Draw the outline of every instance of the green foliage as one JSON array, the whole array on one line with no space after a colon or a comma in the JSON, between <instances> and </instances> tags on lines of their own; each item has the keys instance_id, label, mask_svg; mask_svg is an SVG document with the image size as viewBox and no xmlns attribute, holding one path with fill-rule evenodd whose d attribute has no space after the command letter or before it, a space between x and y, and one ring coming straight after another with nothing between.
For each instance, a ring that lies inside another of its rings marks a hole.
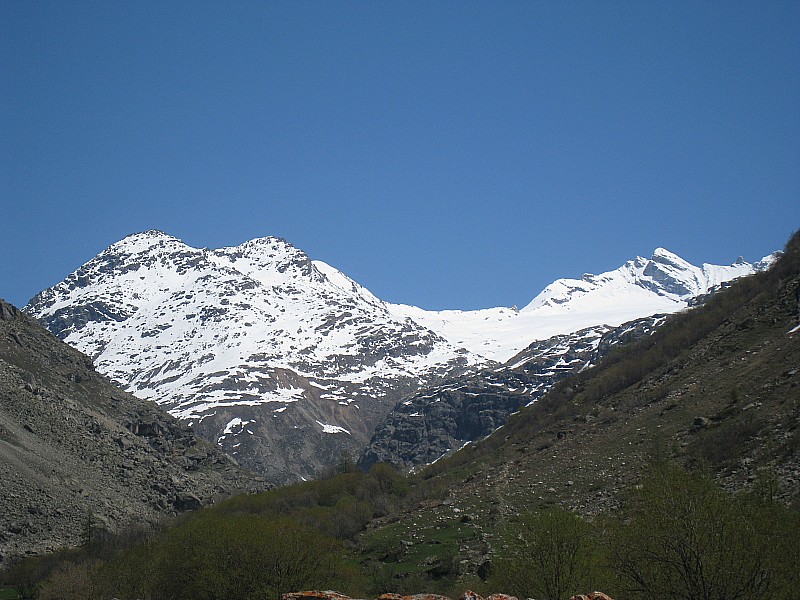
<instances>
[{"instance_id":1,"label":"green foliage","mask_svg":"<svg viewBox=\"0 0 800 600\"><path fill-rule=\"evenodd\" d=\"M502 590L524 598L559 599L597 588L633 600L656 597L684 600L790 599L800 585L793 560L800 554L800 515L774 503L775 478L764 472L750 494L728 495L707 475L687 472L660 461L638 489L628 492L620 509L593 523L556 506L512 517L498 538L488 583L462 571L461 546L469 541L458 517L445 521L433 514L419 518L413 544L397 520L369 530L356 553L354 525L344 518L351 514L358 526L375 511L368 494L401 500L409 481L381 465L369 473L341 473L325 480L252 496L244 496L178 519L172 527L146 535L136 531L129 540L97 535L84 549L23 563L12 569L31 597L36 588L39 598L108 598L153 600L163 598L213 600L218 598L277 599L282 592L304 589L339 589L353 596L366 593L434 591L456 595L465 589ZM339 538L350 536L347 546L330 532L339 527Z\"/></svg>"},{"instance_id":2,"label":"green foliage","mask_svg":"<svg viewBox=\"0 0 800 600\"><path fill-rule=\"evenodd\" d=\"M397 511L408 491L408 481L388 465L375 465L370 473L363 473L342 462L342 467L323 479L253 495L243 495L177 519L172 526L161 531L132 530L121 535L113 535L92 525L91 515L84 524L84 545L75 551L24 561L8 572L3 580L14 584L30 598L36 590L41 598L86 598L103 597L155 599L160 598L278 598L282 592L315 587L351 589L364 589L362 575L348 562L350 554L340 541L353 539L370 520Z\"/></svg>"},{"instance_id":3,"label":"green foliage","mask_svg":"<svg viewBox=\"0 0 800 600\"><path fill-rule=\"evenodd\" d=\"M88 560L75 563L68 562L61 564L39 589L36 595L37 600L60 600L64 599L77 600L92 600L100 598L96 575L100 567L100 560Z\"/></svg>"},{"instance_id":4,"label":"green foliage","mask_svg":"<svg viewBox=\"0 0 800 600\"><path fill-rule=\"evenodd\" d=\"M282 593L302 589L352 583L347 576L350 571L344 559L346 552L340 543L312 529L287 519L269 518L253 515L236 515L205 511L169 530L163 537L149 543L146 548L137 548L119 555L106 569L104 585L109 592L119 597L216 599L231 598L254 599L279 598Z\"/></svg>"},{"instance_id":5,"label":"green foliage","mask_svg":"<svg viewBox=\"0 0 800 600\"><path fill-rule=\"evenodd\" d=\"M399 509L408 491L408 481L392 467L386 464L375 464L368 474L348 468L344 464L337 472L317 481L307 482L249 496L238 496L220 504L216 510L230 514L256 514L279 517L286 516L326 534L342 540L351 539L361 531L371 519L388 515Z\"/></svg>"},{"instance_id":6,"label":"green foliage","mask_svg":"<svg viewBox=\"0 0 800 600\"><path fill-rule=\"evenodd\" d=\"M205 598L209 600L227 598L279 598L282 593L310 587L329 585L339 579L339 573L345 570L342 561L344 550L340 544L313 530L286 519L269 519L257 516L221 515L209 512L170 531L156 550L156 558L151 581L151 595L155 598Z\"/></svg>"},{"instance_id":7,"label":"green foliage","mask_svg":"<svg viewBox=\"0 0 800 600\"><path fill-rule=\"evenodd\" d=\"M646 479L641 488L630 496L611 536L612 566L627 597L634 598L668 597L678 600L752 600L760 598L789 598L797 583L791 561L797 554L800 532L797 515L770 502L750 497L728 495L707 475L688 473L673 466L665 465L658 468Z\"/></svg>"},{"instance_id":8,"label":"green foliage","mask_svg":"<svg viewBox=\"0 0 800 600\"><path fill-rule=\"evenodd\" d=\"M562 509L554 507L521 515L509 523L503 539L503 548L496 562L491 583L497 588L519 597L532 596L546 600L561 600L586 589L594 589L593 542L592 526L577 515Z\"/></svg>"}]
</instances>

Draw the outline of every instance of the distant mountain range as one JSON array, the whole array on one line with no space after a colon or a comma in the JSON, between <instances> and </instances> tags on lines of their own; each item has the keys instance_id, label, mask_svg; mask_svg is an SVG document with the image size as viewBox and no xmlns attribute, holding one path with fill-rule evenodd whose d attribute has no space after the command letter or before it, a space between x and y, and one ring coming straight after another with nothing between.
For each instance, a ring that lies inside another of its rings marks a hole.
<instances>
[{"instance_id":1,"label":"distant mountain range","mask_svg":"<svg viewBox=\"0 0 800 600\"><path fill-rule=\"evenodd\" d=\"M725 282L767 268L774 255L752 265L741 260L730 266L694 266L661 248L649 259L637 258L609 273L555 281L523 309L497 308L474 311L432 311L384 302L332 266L312 259L282 239L266 237L219 250L193 248L160 231L132 235L106 249L57 285L38 294L24 309L60 338L89 355L98 369L138 396L156 402L275 484L312 477L344 456L359 456L387 415L404 398L425 396L425 389L501 367L508 360L519 373L534 356L514 357L535 342L600 326L611 328L642 317L680 311L695 297L707 294ZM536 398L531 394L518 400L522 405Z\"/></svg>"},{"instance_id":2,"label":"distant mountain range","mask_svg":"<svg viewBox=\"0 0 800 600\"><path fill-rule=\"evenodd\" d=\"M559 279L548 286L522 309L494 308L470 311L447 310L443 311L428 311L411 306L389 305L395 315L408 317L434 331L452 343L492 360L506 362L532 342L598 325L618 326L628 321L655 314L669 314L684 309L692 298L705 294L726 282L767 268L777 258L774 253L751 265L741 258L729 266L705 264L698 268L663 248L657 248L650 259L637 257L615 270L598 275L586 274L580 279Z\"/></svg>"},{"instance_id":3,"label":"distant mountain range","mask_svg":"<svg viewBox=\"0 0 800 600\"><path fill-rule=\"evenodd\" d=\"M617 346L630 343L653 333L668 317L664 315L652 315L616 326L598 325L535 342L503 366L484 370L423 389L400 402L378 426L374 435L358 462L365 469L378 462L386 462L402 468L415 468L429 464L489 435L507 422L510 416L544 396L559 381L590 368Z\"/></svg>"}]
</instances>

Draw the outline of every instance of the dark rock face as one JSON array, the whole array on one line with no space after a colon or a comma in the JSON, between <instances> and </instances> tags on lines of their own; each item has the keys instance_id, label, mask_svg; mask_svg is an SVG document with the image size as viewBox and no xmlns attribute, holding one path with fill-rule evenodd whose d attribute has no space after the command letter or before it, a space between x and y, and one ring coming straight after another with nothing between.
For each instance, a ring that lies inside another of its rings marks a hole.
<instances>
[{"instance_id":1,"label":"dark rock face","mask_svg":"<svg viewBox=\"0 0 800 600\"><path fill-rule=\"evenodd\" d=\"M664 292L681 296L691 294L692 290L684 283L674 278L668 270L664 268L664 265L659 263L654 260L650 260L642 273L653 280L653 285L641 284L645 287L647 287L656 292ZM670 263L666 262L666 266L675 266ZM665 262L662 256L661 261Z\"/></svg>"},{"instance_id":2,"label":"dark rock face","mask_svg":"<svg viewBox=\"0 0 800 600\"><path fill-rule=\"evenodd\" d=\"M509 415L518 410L527 403L528 398L522 391L530 386L530 378L509 372L502 373L483 372L478 377L430 388L401 402L378 428L359 463L362 467L367 468L378 462L388 462L398 466L407 468L432 462L451 452L459 449L468 441L480 439L505 423Z\"/></svg>"},{"instance_id":3,"label":"dark rock face","mask_svg":"<svg viewBox=\"0 0 800 600\"><path fill-rule=\"evenodd\" d=\"M0 491L0 567L18 555L35 554L80 543L82 532L93 527L115 530L134 525L147 525L164 516L196 508L238 491L261 489L264 484L235 464L231 459L152 403L140 400L116 388L104 377L93 370L89 358L56 339L25 314L0 299Z\"/></svg>"},{"instance_id":4,"label":"dark rock face","mask_svg":"<svg viewBox=\"0 0 800 600\"><path fill-rule=\"evenodd\" d=\"M656 315L627 323L615 328L600 326L535 342L499 369L485 370L476 375L454 380L441 385L425 389L401 401L378 428L359 461L360 466L367 468L378 462L387 462L402 468L410 468L430 463L490 434L506 423L511 415L544 395L555 383L576 372L589 367L606 355L614 346L636 340L652 333L666 318Z\"/></svg>"},{"instance_id":5,"label":"dark rock face","mask_svg":"<svg viewBox=\"0 0 800 600\"><path fill-rule=\"evenodd\" d=\"M130 314L102 301L94 301L77 308L67 307L59 309L42 321L42 325L59 338L63 339L71 332L80 329L90 322L116 321L121 322L128 318Z\"/></svg>"}]
</instances>

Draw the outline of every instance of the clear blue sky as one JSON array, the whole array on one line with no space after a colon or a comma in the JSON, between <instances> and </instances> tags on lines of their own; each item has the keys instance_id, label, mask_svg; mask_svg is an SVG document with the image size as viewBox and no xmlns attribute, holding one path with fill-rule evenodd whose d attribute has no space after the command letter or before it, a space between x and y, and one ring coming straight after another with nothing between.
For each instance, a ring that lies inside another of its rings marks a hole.
<instances>
[{"instance_id":1,"label":"clear blue sky","mask_svg":"<svg viewBox=\"0 0 800 600\"><path fill-rule=\"evenodd\" d=\"M194 246L221 247L268 234L283 237L312 256L337 267L384 299L433 309L523 305L553 279L609 270L662 245L692 262L732 263L741 254L751 262L780 247L800 225L800 2L495 1L155 2L7 2L0 3L0 252L0 296L20 305L129 233L156 227Z\"/></svg>"}]
</instances>

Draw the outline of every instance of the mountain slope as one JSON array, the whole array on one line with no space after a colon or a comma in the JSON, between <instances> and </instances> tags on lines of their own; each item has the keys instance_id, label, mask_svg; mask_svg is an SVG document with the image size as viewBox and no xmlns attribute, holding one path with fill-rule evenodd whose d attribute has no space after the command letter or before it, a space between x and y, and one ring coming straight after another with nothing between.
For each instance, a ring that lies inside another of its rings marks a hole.
<instances>
[{"instance_id":1,"label":"mountain slope","mask_svg":"<svg viewBox=\"0 0 800 600\"><path fill-rule=\"evenodd\" d=\"M586 496L591 489L604 489L608 500L613 500L614 493L636 478L646 461L656 456L686 463L707 460L732 490L750 485L764 468L776 477L776 494L788 501L797 502L800 489L800 351L800 236L795 236L787 248L787 254L772 270L742 280L716 295L706 305L676 316L656 332L559 385L540 401L511 420L501 436L489 441L480 454L492 447L522 460L533 475L556 489L549 497L581 510L593 511L607 503ZM525 495L518 489L515 497L522 499ZM573 486L564 486L567 479L573 480Z\"/></svg>"},{"instance_id":2,"label":"mountain slope","mask_svg":"<svg viewBox=\"0 0 800 600\"><path fill-rule=\"evenodd\" d=\"M142 398L153 399L210 440L217 441L241 462L280 483L313 476L345 454L355 455L369 439L374 427L402 394L441 377L459 374L486 361L452 345L415 322L394 317L378 299L328 265L312 262L304 253L278 238L264 238L220 250L197 249L161 232L151 231L130 236L107 249L59 284L39 294L25 309L57 336L92 356L96 367Z\"/></svg>"},{"instance_id":3,"label":"mountain slope","mask_svg":"<svg viewBox=\"0 0 800 600\"><path fill-rule=\"evenodd\" d=\"M259 238L235 247L214 250L193 248L161 231L134 234L108 248L57 285L38 294L24 309L59 337L92 357L97 368L140 397L154 400L249 467L268 476L276 485L317 475L344 455L357 456L368 443L377 425L405 395L496 364L492 358L508 359L535 341L599 325L616 326L631 319L681 310L692 296L709 291L714 285L763 267L740 262L729 267L695 267L659 248L650 260L637 259L610 273L554 282L521 311L500 308L466 312L452 311L435 312L385 303L335 268L313 260L280 238Z\"/></svg>"},{"instance_id":4,"label":"mountain slope","mask_svg":"<svg viewBox=\"0 0 800 600\"><path fill-rule=\"evenodd\" d=\"M800 232L791 239L784 254L770 270L741 280L715 295L706 304L673 317L654 333L606 357L596 366L559 383L539 401L523 409L496 433L422 470L417 488L425 492L421 502L400 516L375 523L362 537L361 546L375 570L395 571L395 563L423 565L433 543L439 556L455 556L458 578L487 578L503 525L526 510L558 505L590 516L618 508L621 494L635 486L654 461L670 460L685 466L706 466L730 492L756 487L800 511Z\"/></svg>"},{"instance_id":5,"label":"mountain slope","mask_svg":"<svg viewBox=\"0 0 800 600\"><path fill-rule=\"evenodd\" d=\"M707 299L719 288L740 277L762 271L776 260L779 253L771 255L752 266L741 259L729 267L710 265L696 267L660 247L648 261L640 257L613 271L599 275L584 275L581 280L561 279L550 285L522 310L496 309L469 312L445 311L434 313L412 307L392 306L393 311L408 315L452 338L455 343L467 341L473 351L505 359L522 341L549 331L560 332L550 338L537 340L507 360L504 366L421 390L399 404L378 427L360 462L364 467L383 460L402 467L416 467L433 462L471 442L477 441L505 423L511 414L537 400L562 379L594 365L614 347L650 334L666 320L666 315L652 314L657 310L673 313ZM638 319L620 324L619 320L630 316Z\"/></svg>"},{"instance_id":6,"label":"mountain slope","mask_svg":"<svg viewBox=\"0 0 800 600\"><path fill-rule=\"evenodd\" d=\"M0 300L0 492L0 567L16 554L38 553L62 546L80 544L82 534L89 526L113 530L155 522L164 516L191 509L239 491L264 488L263 482L241 469L219 450L150 402L139 399L120 390L93 369L89 358L53 337L28 316Z\"/></svg>"}]
</instances>

